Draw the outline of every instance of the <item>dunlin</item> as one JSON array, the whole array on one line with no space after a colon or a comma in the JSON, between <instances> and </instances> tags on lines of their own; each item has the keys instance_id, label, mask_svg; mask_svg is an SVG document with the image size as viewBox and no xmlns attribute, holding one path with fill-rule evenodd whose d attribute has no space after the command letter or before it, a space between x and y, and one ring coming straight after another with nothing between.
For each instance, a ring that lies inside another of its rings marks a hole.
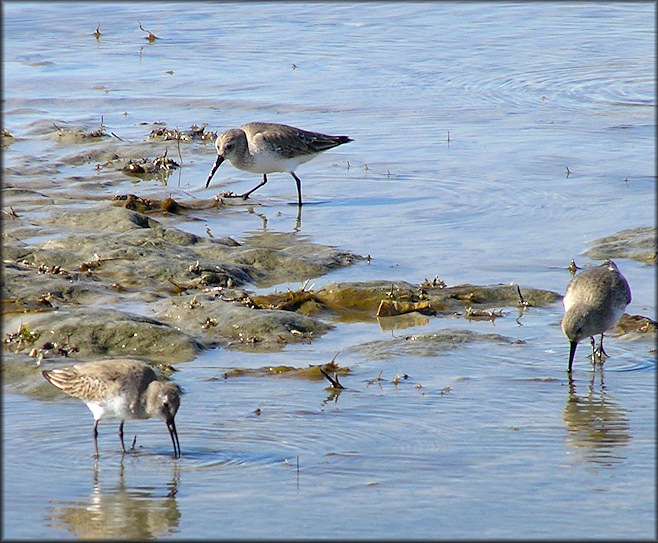
<instances>
[{"instance_id":1,"label":"dunlin","mask_svg":"<svg viewBox=\"0 0 658 543\"><path fill-rule=\"evenodd\" d=\"M572 372L572 365L578 342L590 336L592 349L592 361L595 362L595 335L601 334L601 339L598 351L599 359L605 354L603 347L603 333L615 325L631 301L631 291L627 281L613 261L608 260L599 266L584 271L574 277L568 285L563 300L565 312L562 322L562 329L570 342L570 349L568 371Z\"/></svg>"},{"instance_id":2,"label":"dunlin","mask_svg":"<svg viewBox=\"0 0 658 543\"><path fill-rule=\"evenodd\" d=\"M234 167L248 172L264 174L261 184L239 196L244 199L267 182L267 174L274 172L289 172L295 180L298 194L298 205L302 206L301 181L294 171L299 165L309 161L322 152L353 140L346 136L333 136L320 133L307 131L286 125L271 123L251 122L239 128L227 130L218 137L215 144L218 155L206 183L207 189L214 174L223 161L228 159Z\"/></svg>"},{"instance_id":3,"label":"dunlin","mask_svg":"<svg viewBox=\"0 0 658 543\"><path fill-rule=\"evenodd\" d=\"M122 451L126 452L123 439L124 420L145 419L156 417L166 422L173 443L175 459L180 457L180 446L174 420L180 404L180 389L175 383L159 381L155 372L148 364L132 359L112 359L75 365L68 367L45 370L41 373L52 384L70 395L83 400L91 411L95 419L93 434L96 458L98 458L98 422L103 418L117 418L121 420L119 429Z\"/></svg>"}]
</instances>

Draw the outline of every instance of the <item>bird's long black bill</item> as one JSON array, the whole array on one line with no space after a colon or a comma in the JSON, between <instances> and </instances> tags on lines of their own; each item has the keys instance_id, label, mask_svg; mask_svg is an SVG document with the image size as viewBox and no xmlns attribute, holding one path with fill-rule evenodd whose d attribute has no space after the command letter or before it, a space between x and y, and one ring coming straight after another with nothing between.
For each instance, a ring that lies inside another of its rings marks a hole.
<instances>
[{"instance_id":1,"label":"bird's long black bill","mask_svg":"<svg viewBox=\"0 0 658 543\"><path fill-rule=\"evenodd\" d=\"M572 370L572 366L577 346L577 342L573 341L574 342L570 342L570 351L569 358L568 371L570 374Z\"/></svg>"},{"instance_id":2,"label":"bird's long black bill","mask_svg":"<svg viewBox=\"0 0 658 543\"><path fill-rule=\"evenodd\" d=\"M180 458L181 454L181 451L178 437L177 432L175 425L174 418L167 422L167 426L171 437L174 450L174 458Z\"/></svg>"},{"instance_id":3,"label":"bird's long black bill","mask_svg":"<svg viewBox=\"0 0 658 543\"><path fill-rule=\"evenodd\" d=\"M206 182L205 188L208 188L212 178L216 171L224 160L224 157L220 155L219 154L213 166Z\"/></svg>"}]
</instances>

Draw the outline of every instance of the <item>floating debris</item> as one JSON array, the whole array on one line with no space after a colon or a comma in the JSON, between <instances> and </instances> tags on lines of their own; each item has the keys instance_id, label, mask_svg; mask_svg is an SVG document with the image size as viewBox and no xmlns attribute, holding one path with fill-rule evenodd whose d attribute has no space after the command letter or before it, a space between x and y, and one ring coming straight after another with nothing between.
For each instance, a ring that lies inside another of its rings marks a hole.
<instances>
[{"instance_id":1,"label":"floating debris","mask_svg":"<svg viewBox=\"0 0 658 543\"><path fill-rule=\"evenodd\" d=\"M424 289L446 288L447 284L437 276L431 281L426 278L419 288Z\"/></svg>"},{"instance_id":2,"label":"floating debris","mask_svg":"<svg viewBox=\"0 0 658 543\"><path fill-rule=\"evenodd\" d=\"M312 291L307 291L302 289L294 291L290 290L282 293L275 293L264 295L254 295L248 298L246 304L257 309L271 309L291 311L298 311L302 305L308 302L316 302L315 296Z\"/></svg>"},{"instance_id":3,"label":"floating debris","mask_svg":"<svg viewBox=\"0 0 658 543\"><path fill-rule=\"evenodd\" d=\"M381 301L376 314L377 317L388 317L400 315L416 311L430 310L430 302L427 300L423 300L416 302L411 302L391 300L381 300Z\"/></svg>"},{"instance_id":4,"label":"floating debris","mask_svg":"<svg viewBox=\"0 0 658 543\"><path fill-rule=\"evenodd\" d=\"M71 128L60 127L54 123L53 124L57 131L56 138L59 141L63 141L72 142L81 140L98 139L110 136L105 132L105 128L103 124L103 118L101 115L101 121L100 125L97 129L89 131L69 129Z\"/></svg>"},{"instance_id":5,"label":"floating debris","mask_svg":"<svg viewBox=\"0 0 658 543\"><path fill-rule=\"evenodd\" d=\"M40 337L40 332L33 333L27 326L21 324L16 332L12 333L7 333L3 341L4 344L11 344L17 341L19 346L23 343L33 343Z\"/></svg>"},{"instance_id":6,"label":"floating debris","mask_svg":"<svg viewBox=\"0 0 658 543\"><path fill-rule=\"evenodd\" d=\"M468 307L465 315L468 320L489 320L493 322L495 319L502 316L502 309L497 311L495 310L488 311L484 310L474 310L470 307Z\"/></svg>"},{"instance_id":7,"label":"floating debris","mask_svg":"<svg viewBox=\"0 0 658 543\"><path fill-rule=\"evenodd\" d=\"M175 169L181 166L174 160L167 157L167 149L163 154L163 155L152 160L144 158L137 162L130 160L128 164L120 170L129 175L140 176L159 176L163 175L167 176Z\"/></svg>"},{"instance_id":8,"label":"floating debris","mask_svg":"<svg viewBox=\"0 0 658 543\"><path fill-rule=\"evenodd\" d=\"M160 139L165 141L169 140L186 141L192 141L196 140L207 141L215 141L217 137L217 132L205 130L207 123L205 123L200 127L194 124L187 130L171 129L164 126L152 130L148 137L151 139Z\"/></svg>"}]
</instances>

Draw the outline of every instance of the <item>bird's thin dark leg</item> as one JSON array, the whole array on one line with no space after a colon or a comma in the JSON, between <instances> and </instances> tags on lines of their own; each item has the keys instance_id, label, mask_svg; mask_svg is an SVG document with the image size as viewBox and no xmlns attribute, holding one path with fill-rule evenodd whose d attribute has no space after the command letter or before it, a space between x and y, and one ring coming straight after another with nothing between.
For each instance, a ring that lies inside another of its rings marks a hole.
<instances>
[{"instance_id":1,"label":"bird's thin dark leg","mask_svg":"<svg viewBox=\"0 0 658 543\"><path fill-rule=\"evenodd\" d=\"M601 336L599 348L599 359L601 360L603 356L608 357L607 353L604 351L603 344L603 334L602 332Z\"/></svg>"},{"instance_id":2,"label":"bird's thin dark leg","mask_svg":"<svg viewBox=\"0 0 658 543\"><path fill-rule=\"evenodd\" d=\"M302 205L301 185L301 181L296 175L294 172L290 172L294 179L295 179L297 188L298 196L298 206L301 207Z\"/></svg>"},{"instance_id":3,"label":"bird's thin dark leg","mask_svg":"<svg viewBox=\"0 0 658 543\"><path fill-rule=\"evenodd\" d=\"M126 452L124 444L124 434L123 429L124 425L124 421L122 420L119 426L119 434L122 450L122 451L125 455Z\"/></svg>"},{"instance_id":4,"label":"bird's thin dark leg","mask_svg":"<svg viewBox=\"0 0 658 543\"><path fill-rule=\"evenodd\" d=\"M98 431L97 429L99 420L96 420L94 425L92 434L94 439L94 443L95 451L94 457L97 458L99 457L97 441Z\"/></svg>"},{"instance_id":5,"label":"bird's thin dark leg","mask_svg":"<svg viewBox=\"0 0 658 543\"><path fill-rule=\"evenodd\" d=\"M596 344L594 336L590 336L591 348L591 358L593 365L595 362L596 358Z\"/></svg>"},{"instance_id":6,"label":"bird's thin dark leg","mask_svg":"<svg viewBox=\"0 0 658 543\"><path fill-rule=\"evenodd\" d=\"M266 174L263 174L263 181L258 185L257 186L241 195L239 196L242 198L246 200L249 196L251 194L259 188L266 184L267 183L267 179Z\"/></svg>"}]
</instances>

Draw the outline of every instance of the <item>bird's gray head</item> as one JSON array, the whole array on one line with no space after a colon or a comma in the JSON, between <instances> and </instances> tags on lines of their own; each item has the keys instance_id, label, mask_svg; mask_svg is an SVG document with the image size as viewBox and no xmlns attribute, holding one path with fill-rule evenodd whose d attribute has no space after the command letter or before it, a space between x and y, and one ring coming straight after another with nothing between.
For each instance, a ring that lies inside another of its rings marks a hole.
<instances>
[{"instance_id":1,"label":"bird's gray head","mask_svg":"<svg viewBox=\"0 0 658 543\"><path fill-rule=\"evenodd\" d=\"M180 458L181 454L181 450L174 419L180 405L180 389L178 385L172 382L166 382L154 381L149 384L147 392L147 414L151 417L155 417L164 420L169 431L173 446L174 452L174 458Z\"/></svg>"},{"instance_id":2,"label":"bird's gray head","mask_svg":"<svg viewBox=\"0 0 658 543\"><path fill-rule=\"evenodd\" d=\"M242 129L231 129L222 133L216 140L215 145L218 155L209 175L206 182L206 188L208 187L216 171L223 161L227 159L234 164L241 164L241 159L246 153L248 146L246 135Z\"/></svg>"},{"instance_id":3,"label":"bird's gray head","mask_svg":"<svg viewBox=\"0 0 658 543\"><path fill-rule=\"evenodd\" d=\"M248 148L247 140L245 132L241 129L231 129L222 133L217 139L215 145L218 155L231 161L233 157L242 155Z\"/></svg>"},{"instance_id":4,"label":"bird's gray head","mask_svg":"<svg viewBox=\"0 0 658 543\"><path fill-rule=\"evenodd\" d=\"M589 330L586 330L585 323L585 316L581 313L572 308L565 313L561 325L563 332L570 342L578 343L583 339L592 335Z\"/></svg>"},{"instance_id":5,"label":"bird's gray head","mask_svg":"<svg viewBox=\"0 0 658 543\"><path fill-rule=\"evenodd\" d=\"M149 385L147 401L147 412L150 417L155 417L168 422L173 420L180 406L180 389L178 385L172 382L166 382L154 381Z\"/></svg>"}]
</instances>

